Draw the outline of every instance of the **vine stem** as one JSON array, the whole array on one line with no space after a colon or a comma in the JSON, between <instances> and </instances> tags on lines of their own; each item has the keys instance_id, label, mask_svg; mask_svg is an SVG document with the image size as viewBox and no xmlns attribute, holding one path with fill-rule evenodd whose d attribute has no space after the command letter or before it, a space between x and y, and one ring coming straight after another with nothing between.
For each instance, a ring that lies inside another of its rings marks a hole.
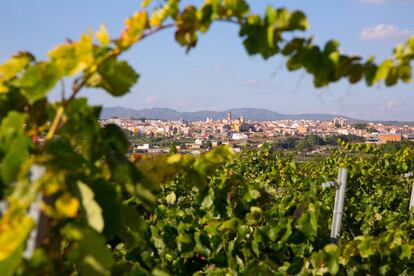
<instances>
[{"instance_id":1,"label":"vine stem","mask_svg":"<svg viewBox=\"0 0 414 276\"><path fill-rule=\"evenodd\" d=\"M55 116L51 126L46 137L47 140L52 139L60 125L64 112L66 108L75 98L81 89L85 87L88 81L97 71L100 66L104 63L110 59L118 56L124 52L116 47L112 53L100 61L95 67L95 68L82 78L79 78L74 81L71 96L66 100L62 100L62 105L58 108ZM156 28L152 29L147 32L142 34L141 37L134 43L137 43L150 36L162 30L174 27L176 25L172 23L170 24L162 25ZM79 83L80 79L82 81Z\"/></svg>"},{"instance_id":2,"label":"vine stem","mask_svg":"<svg viewBox=\"0 0 414 276\"><path fill-rule=\"evenodd\" d=\"M63 114L65 109L63 105L59 107L56 113L55 117L47 135L46 138L48 140L52 138L53 138L54 135L62 118Z\"/></svg>"}]
</instances>

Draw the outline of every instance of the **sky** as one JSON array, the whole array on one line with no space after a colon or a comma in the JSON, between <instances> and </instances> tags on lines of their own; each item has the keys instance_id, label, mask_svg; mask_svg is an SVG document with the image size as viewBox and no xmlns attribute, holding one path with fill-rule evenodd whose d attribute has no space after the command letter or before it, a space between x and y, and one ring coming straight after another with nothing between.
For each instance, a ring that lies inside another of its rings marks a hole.
<instances>
[{"instance_id":1,"label":"sky","mask_svg":"<svg viewBox=\"0 0 414 276\"><path fill-rule=\"evenodd\" d=\"M322 88L314 88L311 77L302 71L288 72L283 58L277 57L265 61L259 56L248 56L238 35L237 26L224 23L215 23L207 34L201 36L197 47L188 54L175 42L173 30L166 30L143 41L122 56L140 73L140 79L129 94L115 98L98 89L85 89L80 95L89 98L90 103L105 106L120 106L134 108L169 107L180 111L219 110L244 107L263 108L286 114L317 113L335 114L370 120L399 120L414 121L414 98L413 83L387 88L384 84L366 88L365 84L349 85L345 80ZM305 35L313 35L317 44L323 45L329 38L341 41L341 51L348 54L356 54L366 57L374 55L378 61L391 56L393 47L414 34L414 0L265 0L249 0L252 10L260 13L269 5L304 11L310 23L310 28ZM40 59L46 58L47 51L68 38L77 40L82 33L98 29L101 23L105 23L111 35L116 38L122 30L124 19L140 8L140 0L73 0L67 1L45 0L0 0L0 63L19 50L27 50L33 53ZM57 100L60 95L59 88L50 93L50 100ZM200 4L202 0L182 2Z\"/></svg>"}]
</instances>

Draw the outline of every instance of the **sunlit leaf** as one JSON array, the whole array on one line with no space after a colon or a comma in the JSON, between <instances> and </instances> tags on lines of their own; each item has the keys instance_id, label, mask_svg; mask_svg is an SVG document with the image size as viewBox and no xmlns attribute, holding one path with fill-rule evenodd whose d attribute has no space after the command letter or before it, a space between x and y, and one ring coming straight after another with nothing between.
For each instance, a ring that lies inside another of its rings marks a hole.
<instances>
[{"instance_id":1,"label":"sunlit leaf","mask_svg":"<svg viewBox=\"0 0 414 276\"><path fill-rule=\"evenodd\" d=\"M72 242L68 252L68 259L76 263L80 272L84 275L109 275L114 262L114 260L105 242L104 238L97 233L92 229L72 224L68 224L61 229L61 234L67 239Z\"/></svg>"},{"instance_id":2,"label":"sunlit leaf","mask_svg":"<svg viewBox=\"0 0 414 276\"><path fill-rule=\"evenodd\" d=\"M65 216L70 217L75 217L78 211L79 205L79 201L74 197L70 196L70 194L64 194L64 195L57 199L55 203L56 208L58 212Z\"/></svg>"},{"instance_id":3,"label":"sunlit leaf","mask_svg":"<svg viewBox=\"0 0 414 276\"><path fill-rule=\"evenodd\" d=\"M23 94L28 98L29 102L33 103L47 95L55 86L61 77L61 73L60 69L56 64L49 62L41 62L29 67L25 73L18 79L13 82L14 85L22 89Z\"/></svg>"},{"instance_id":4,"label":"sunlit leaf","mask_svg":"<svg viewBox=\"0 0 414 276\"><path fill-rule=\"evenodd\" d=\"M108 46L110 44L111 40L106 27L103 23L100 27L100 28L96 34L96 37L100 43L104 46Z\"/></svg>"},{"instance_id":5,"label":"sunlit leaf","mask_svg":"<svg viewBox=\"0 0 414 276\"><path fill-rule=\"evenodd\" d=\"M101 207L97 203L94 198L94 194L91 188L87 185L79 181L77 184L81 198L82 209L84 209L86 218L89 225L98 232L102 232L104 226L104 222Z\"/></svg>"},{"instance_id":6,"label":"sunlit leaf","mask_svg":"<svg viewBox=\"0 0 414 276\"><path fill-rule=\"evenodd\" d=\"M7 81L15 77L19 73L27 66L28 66L30 62L34 61L34 56L27 52L21 52L16 55L2 64L0 66L0 83L3 81Z\"/></svg>"},{"instance_id":7,"label":"sunlit leaf","mask_svg":"<svg viewBox=\"0 0 414 276\"><path fill-rule=\"evenodd\" d=\"M298 220L297 223L296 228L300 229L304 234L310 238L314 237L317 233L318 226L317 223L316 219L315 212L311 210L306 210L301 216Z\"/></svg>"},{"instance_id":8,"label":"sunlit leaf","mask_svg":"<svg viewBox=\"0 0 414 276\"><path fill-rule=\"evenodd\" d=\"M106 62L99 68L97 73L88 81L88 85L92 87L98 87L102 88L114 96L121 96L129 92L131 88L136 82L138 80L139 76L131 66L127 62L123 61L118 61L114 59L111 59Z\"/></svg>"},{"instance_id":9,"label":"sunlit leaf","mask_svg":"<svg viewBox=\"0 0 414 276\"><path fill-rule=\"evenodd\" d=\"M24 210L18 209L11 207L3 216L0 221L0 275L14 275L15 271L22 259L22 254L25 246L25 242L30 232L34 226L34 221L28 216L24 214Z\"/></svg>"}]
</instances>

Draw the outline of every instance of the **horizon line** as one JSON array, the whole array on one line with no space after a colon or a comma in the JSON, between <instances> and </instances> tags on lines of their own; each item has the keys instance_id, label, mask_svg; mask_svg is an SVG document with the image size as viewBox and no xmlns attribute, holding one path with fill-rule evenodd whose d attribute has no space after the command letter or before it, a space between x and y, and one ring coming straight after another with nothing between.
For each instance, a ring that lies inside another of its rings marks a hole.
<instances>
[{"instance_id":1,"label":"horizon line","mask_svg":"<svg viewBox=\"0 0 414 276\"><path fill-rule=\"evenodd\" d=\"M176 108L155 106L142 108L137 108L121 106L118 105L114 106L106 106L102 105L102 108L120 108L131 109L137 111L148 109L169 109L181 113L185 113L208 112L225 112L230 110L245 109L254 109L268 111L280 114L281 115L323 115L343 117L349 119L356 121L377 122L389 122L410 123L414 123L414 120L408 120L386 119L375 119L355 118L348 115L329 113L282 113L267 108L255 107L241 107L229 108L222 110L211 110L207 109L194 111L185 111L177 110Z\"/></svg>"}]
</instances>

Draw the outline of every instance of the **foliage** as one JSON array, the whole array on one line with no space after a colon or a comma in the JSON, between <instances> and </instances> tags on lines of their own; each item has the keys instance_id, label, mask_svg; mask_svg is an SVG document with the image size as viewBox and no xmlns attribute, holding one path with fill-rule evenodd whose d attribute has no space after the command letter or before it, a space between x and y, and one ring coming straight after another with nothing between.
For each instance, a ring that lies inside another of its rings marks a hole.
<instances>
[{"instance_id":1,"label":"foliage","mask_svg":"<svg viewBox=\"0 0 414 276\"><path fill-rule=\"evenodd\" d=\"M304 140L301 140L296 144L295 149L300 152L312 151L311 150L317 145L314 145L306 139L302 139Z\"/></svg>"},{"instance_id":2,"label":"foliage","mask_svg":"<svg viewBox=\"0 0 414 276\"><path fill-rule=\"evenodd\" d=\"M212 144L211 140L206 140L205 144L204 145L205 148L210 149L212 148Z\"/></svg>"},{"instance_id":3,"label":"foliage","mask_svg":"<svg viewBox=\"0 0 414 276\"><path fill-rule=\"evenodd\" d=\"M348 143L361 143L365 141L365 140L363 137L351 134L347 135L341 134L339 135L335 135L324 137L324 140L327 145L339 145L338 141L342 141Z\"/></svg>"},{"instance_id":4,"label":"foliage","mask_svg":"<svg viewBox=\"0 0 414 276\"><path fill-rule=\"evenodd\" d=\"M374 128L365 123L356 123L354 124L353 125L353 126L355 129L364 130L370 133L375 132L376 132L378 131Z\"/></svg>"},{"instance_id":5,"label":"foliage","mask_svg":"<svg viewBox=\"0 0 414 276\"><path fill-rule=\"evenodd\" d=\"M178 144L175 142L171 142L169 152L171 154L176 154L178 152L177 148Z\"/></svg>"},{"instance_id":6,"label":"foliage","mask_svg":"<svg viewBox=\"0 0 414 276\"><path fill-rule=\"evenodd\" d=\"M277 140L272 143L272 150L295 150L300 152L304 152L313 150L318 147L327 145L330 146L338 146L340 141L348 143L360 143L365 141L363 137L358 136L350 134L351 135L333 135L327 136L322 138L321 136L315 134L311 134L303 138L295 137L290 136L286 138Z\"/></svg>"},{"instance_id":7,"label":"foliage","mask_svg":"<svg viewBox=\"0 0 414 276\"><path fill-rule=\"evenodd\" d=\"M368 124L364 123L356 123L352 125L354 126L353 127L356 129L362 130L366 130L368 128Z\"/></svg>"},{"instance_id":8,"label":"foliage","mask_svg":"<svg viewBox=\"0 0 414 276\"><path fill-rule=\"evenodd\" d=\"M290 149L294 149L297 143L298 143L298 139L294 137L290 136L287 137L287 138L279 140L274 141L272 144L272 148L277 149L285 149L283 150Z\"/></svg>"},{"instance_id":9,"label":"foliage","mask_svg":"<svg viewBox=\"0 0 414 276\"><path fill-rule=\"evenodd\" d=\"M250 274L254 272L264 274L388 274L413 273L412 240L414 221L408 212L409 194L412 182L401 176L406 172L412 170L414 165L413 150L407 149L392 155L370 148L344 144L348 149L335 152L322 162L298 163L289 158L282 157L266 148L259 150L246 150L209 175L208 186L187 189L188 179L180 176L164 185L158 197L158 205L147 222L148 245L129 248L122 244L123 253L119 258L131 264L138 262L141 267L151 267L147 272L155 269L175 275L188 274ZM330 244L329 232L334 198L333 191L324 190L320 183L335 178L338 167L347 166L349 175L342 240L338 246ZM155 258L145 261L142 257L154 254ZM354 152L364 153L355 156Z\"/></svg>"},{"instance_id":10,"label":"foliage","mask_svg":"<svg viewBox=\"0 0 414 276\"><path fill-rule=\"evenodd\" d=\"M384 151L385 152L394 153L402 149L409 148L414 148L414 142L412 141L404 140L402 141L389 141L384 144L380 145L380 149Z\"/></svg>"},{"instance_id":11,"label":"foliage","mask_svg":"<svg viewBox=\"0 0 414 276\"><path fill-rule=\"evenodd\" d=\"M311 38L299 37L299 32L307 30L308 20L302 12L270 7L262 15L254 14L245 0L206 0L200 7L181 5L180 0L166 0L159 8L146 0L140 10L125 21L125 27L119 36L112 39L103 25L95 34L91 32L52 48L46 60L37 60L31 53L19 52L0 66L0 195L9 205L0 222L0 271L2 275L65 274L100 275L190 273L220 274L231 273L292 274L299 273L412 274L412 220L407 211L408 182L399 175L413 169L412 151L408 148L394 155L374 153L372 159L352 159L341 151L321 164L297 164L291 160L280 158L266 151L245 153L235 158L228 148L219 148L201 157L173 155L147 159L140 156L127 157L129 145L124 132L114 125L99 126L100 107L90 107L85 99L76 97L85 86L100 89L116 97L128 93L139 78L139 74L120 56L135 44L164 29L175 28L175 40L188 51L197 45L199 34L207 32L213 22L228 22L240 26L239 35L248 54L261 56L266 59L278 54L286 56L288 70L304 69L314 77L314 84L318 87L346 78L353 84L364 79L369 86L384 81L387 86L411 79L411 61L414 57L414 38L395 48L393 57L378 64L371 58L365 61L358 57L341 54L337 41L329 41L322 47L314 45ZM342 243L337 247L329 243L328 228L333 196L319 188L321 181L334 178L338 166L348 166L350 170L349 197L346 210L349 229L344 231ZM30 205L40 200L41 216L37 226L39 238L36 242L37 249L23 258L22 254L34 223L26 213ZM47 95L58 83L73 80L70 96L54 103L49 102Z\"/></svg>"}]
</instances>

